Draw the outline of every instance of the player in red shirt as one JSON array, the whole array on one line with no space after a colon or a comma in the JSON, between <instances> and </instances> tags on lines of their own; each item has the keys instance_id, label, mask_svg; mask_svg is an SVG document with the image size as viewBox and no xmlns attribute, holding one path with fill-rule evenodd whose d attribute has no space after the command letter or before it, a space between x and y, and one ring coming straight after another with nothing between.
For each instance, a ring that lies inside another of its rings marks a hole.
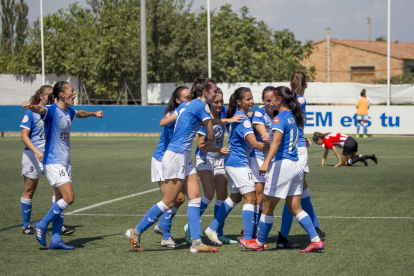
<instances>
[{"instance_id":1,"label":"player in red shirt","mask_svg":"<svg viewBox=\"0 0 414 276\"><path fill-rule=\"evenodd\" d=\"M321 162L322 166L325 166L325 160L331 148L338 159L338 163L333 167L346 166L350 166L357 162L361 161L367 166L368 164L365 159L371 159L377 164L378 161L374 154L370 155L362 155L364 154L357 155L358 145L357 141L351 137L344 134L338 133L326 133L314 132L313 139L315 143L325 148L325 152ZM340 157L338 152L335 146L343 148L342 157Z\"/></svg>"}]
</instances>

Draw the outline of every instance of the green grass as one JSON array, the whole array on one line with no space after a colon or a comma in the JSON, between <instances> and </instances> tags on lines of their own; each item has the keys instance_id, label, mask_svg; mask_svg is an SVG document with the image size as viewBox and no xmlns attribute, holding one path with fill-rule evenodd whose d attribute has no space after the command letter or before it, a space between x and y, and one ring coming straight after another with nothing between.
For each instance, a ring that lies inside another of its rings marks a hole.
<instances>
[{"instance_id":1,"label":"green grass","mask_svg":"<svg viewBox=\"0 0 414 276\"><path fill-rule=\"evenodd\" d=\"M182 228L186 221L186 205L182 206L173 222L172 234L180 246L177 250L166 249L160 246L161 237L152 233L152 227L141 237L145 253L133 253L124 234L126 229L134 227L150 207L160 200L160 193L156 191L65 216L65 223L77 229L73 235L63 237L68 244L76 246L75 251L54 251L41 247L33 236L22 235L20 227L0 232L0 275L80 275L198 275L202 274L229 275L300 275L311 274L334 275L412 275L414 270L414 213L413 209L414 197L413 173L414 163L414 137L375 137L368 139L359 139L359 152L368 154L375 153L380 160L377 166L371 160L366 168L361 162L352 167L332 168L337 159L330 153L326 167L319 166L324 150L314 144L308 149L310 172L307 178L311 191L312 201L326 236L324 253L303 254L296 250L288 251L275 249L276 236L280 225L280 217L276 218L268 240L269 250L258 252L242 250L239 245L223 245L218 254L191 254L183 238ZM159 138L98 138L72 137L71 142L71 154L74 188L76 196L75 202L66 212L71 211L105 201L156 188L156 184L150 182L150 161ZM23 146L19 138L0 138L0 165L1 171L0 194L0 230L15 225L21 224L20 199L23 189L23 180L21 176L21 158ZM42 219L50 207L52 190L43 175L34 197L32 221ZM242 217L229 217L224 230L228 237L236 238L242 229ZM294 220L290 240L304 247L310 243L303 229ZM209 206L203 218L203 229L212 221L213 206ZM241 216L242 203L230 215ZM275 215L280 216L283 205L277 207Z\"/></svg>"}]
</instances>

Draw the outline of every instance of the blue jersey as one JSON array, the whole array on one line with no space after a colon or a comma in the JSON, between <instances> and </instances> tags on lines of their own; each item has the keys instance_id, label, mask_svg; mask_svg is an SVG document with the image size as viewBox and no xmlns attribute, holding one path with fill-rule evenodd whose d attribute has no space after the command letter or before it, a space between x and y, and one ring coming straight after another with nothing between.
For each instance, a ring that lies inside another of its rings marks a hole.
<instances>
[{"instance_id":1,"label":"blue jersey","mask_svg":"<svg viewBox=\"0 0 414 276\"><path fill-rule=\"evenodd\" d=\"M306 123L306 102L305 98L297 94L297 99L300 105L302 112L303 118L304 116L304 120ZM299 138L298 147L306 147L306 140L304 136L304 130L303 128L299 128Z\"/></svg>"},{"instance_id":2,"label":"blue jersey","mask_svg":"<svg viewBox=\"0 0 414 276\"><path fill-rule=\"evenodd\" d=\"M229 140L229 145L230 152L225 158L225 165L233 167L249 167L248 157L250 154L251 145L244 139L248 134L253 133L252 126L250 120L244 112L237 110L234 115L243 115L245 116L240 123L231 123L230 127Z\"/></svg>"},{"instance_id":3,"label":"blue jersey","mask_svg":"<svg viewBox=\"0 0 414 276\"><path fill-rule=\"evenodd\" d=\"M209 107L208 105L204 103L199 99L194 99L181 104L175 111L177 117L173 135L167 149L173 152L186 155L191 155L192 144L193 140L203 121L211 119Z\"/></svg>"},{"instance_id":4,"label":"blue jersey","mask_svg":"<svg viewBox=\"0 0 414 276\"><path fill-rule=\"evenodd\" d=\"M59 164L63 165L70 164L70 158L69 153L70 147L70 143L69 139L71 127L72 122L75 117L77 112L72 108L68 106L67 108L67 112L64 112L57 104L53 104L44 107L48 109L46 115L41 116L45 124L45 132L46 142L44 154L43 159L43 165L50 164Z\"/></svg>"},{"instance_id":5,"label":"blue jersey","mask_svg":"<svg viewBox=\"0 0 414 276\"><path fill-rule=\"evenodd\" d=\"M263 106L256 111L255 111L252 118L252 123L253 125L260 124L265 126L267 132L269 132L271 128L272 124L272 117L268 115L268 114L264 108ZM254 157L264 160L267 156L268 152L264 152L256 149L253 149L251 155L249 156ZM256 140L260 142L264 142L260 134L256 131L257 130L253 127L254 133L256 137Z\"/></svg>"},{"instance_id":6,"label":"blue jersey","mask_svg":"<svg viewBox=\"0 0 414 276\"><path fill-rule=\"evenodd\" d=\"M157 161L161 162L166 150L167 150L168 144L169 144L173 134L175 126L175 122L172 123L164 127L163 128L158 145L155 152L153 156ZM174 111L170 113L170 115L176 111L174 109ZM165 119L168 116L164 116Z\"/></svg>"},{"instance_id":7,"label":"blue jersey","mask_svg":"<svg viewBox=\"0 0 414 276\"><path fill-rule=\"evenodd\" d=\"M271 144L273 140L273 132L274 130L284 133L278 150L275 157L275 160L289 159L294 161L298 161L297 148L298 147L299 129L291 111L283 111L273 119L272 128L270 135Z\"/></svg>"},{"instance_id":8,"label":"blue jersey","mask_svg":"<svg viewBox=\"0 0 414 276\"><path fill-rule=\"evenodd\" d=\"M228 124L223 124L219 125L214 125L213 128L214 133L216 140L214 147L218 148L222 148L223 146L224 137L226 126ZM222 155L218 152L208 152L207 154L200 151L198 147L196 148L195 154L200 156L203 157L215 158L222 157ZM226 117L228 110L224 105L219 115L218 119L226 118ZM208 141L206 128L202 126L198 132L198 133L204 136L206 136L205 141Z\"/></svg>"},{"instance_id":9,"label":"blue jersey","mask_svg":"<svg viewBox=\"0 0 414 276\"><path fill-rule=\"evenodd\" d=\"M30 139L33 144L39 151L44 152L45 146L44 121L41 118L40 114L34 113L30 110L27 110L20 126L22 128L28 129L30 131L29 136ZM24 150L28 150L27 146Z\"/></svg>"}]
</instances>

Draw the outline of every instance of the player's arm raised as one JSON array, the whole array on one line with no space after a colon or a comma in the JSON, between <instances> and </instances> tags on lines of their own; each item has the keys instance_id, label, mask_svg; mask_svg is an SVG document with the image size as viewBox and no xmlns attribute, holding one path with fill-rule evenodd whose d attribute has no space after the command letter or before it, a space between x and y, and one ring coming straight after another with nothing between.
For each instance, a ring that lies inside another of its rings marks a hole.
<instances>
[{"instance_id":1,"label":"player's arm raised","mask_svg":"<svg viewBox=\"0 0 414 276\"><path fill-rule=\"evenodd\" d=\"M47 113L47 109L45 107L38 105L32 105L30 101L26 101L22 103L22 107L28 109L29 109L33 112L38 114L45 115Z\"/></svg>"},{"instance_id":2,"label":"player's arm raised","mask_svg":"<svg viewBox=\"0 0 414 276\"><path fill-rule=\"evenodd\" d=\"M98 118L102 118L103 116L103 112L101 111L93 112L89 112L82 110L77 110L76 117L79 118L87 118L93 116Z\"/></svg>"}]
</instances>

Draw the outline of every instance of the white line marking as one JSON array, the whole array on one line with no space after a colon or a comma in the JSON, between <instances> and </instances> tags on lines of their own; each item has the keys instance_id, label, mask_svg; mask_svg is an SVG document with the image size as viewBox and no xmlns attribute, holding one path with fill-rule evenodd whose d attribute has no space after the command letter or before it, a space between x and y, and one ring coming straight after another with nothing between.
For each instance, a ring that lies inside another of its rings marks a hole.
<instances>
[{"instance_id":1,"label":"white line marking","mask_svg":"<svg viewBox=\"0 0 414 276\"><path fill-rule=\"evenodd\" d=\"M112 200L106 201L92 205L82 208L66 213L64 214L66 215L70 215L75 214L79 212L97 207L103 205L118 201L129 198L152 192L157 191L160 189L158 188L154 189L153 189L138 193L129 195L124 197L117 198Z\"/></svg>"},{"instance_id":2,"label":"white line marking","mask_svg":"<svg viewBox=\"0 0 414 276\"><path fill-rule=\"evenodd\" d=\"M414 217L360 217L352 216L348 217L344 216L318 216L318 218L339 219L407 219L411 220L414 219ZM76 214L72 212L64 215L88 216L115 217L142 217L146 215L137 214L133 215L134 214ZM230 215L228 217L238 218L243 216L241 215ZM176 217L187 217L187 215L176 215ZM212 215L204 215L201 217L215 217ZM273 216L276 218L281 218L281 216Z\"/></svg>"}]
</instances>

